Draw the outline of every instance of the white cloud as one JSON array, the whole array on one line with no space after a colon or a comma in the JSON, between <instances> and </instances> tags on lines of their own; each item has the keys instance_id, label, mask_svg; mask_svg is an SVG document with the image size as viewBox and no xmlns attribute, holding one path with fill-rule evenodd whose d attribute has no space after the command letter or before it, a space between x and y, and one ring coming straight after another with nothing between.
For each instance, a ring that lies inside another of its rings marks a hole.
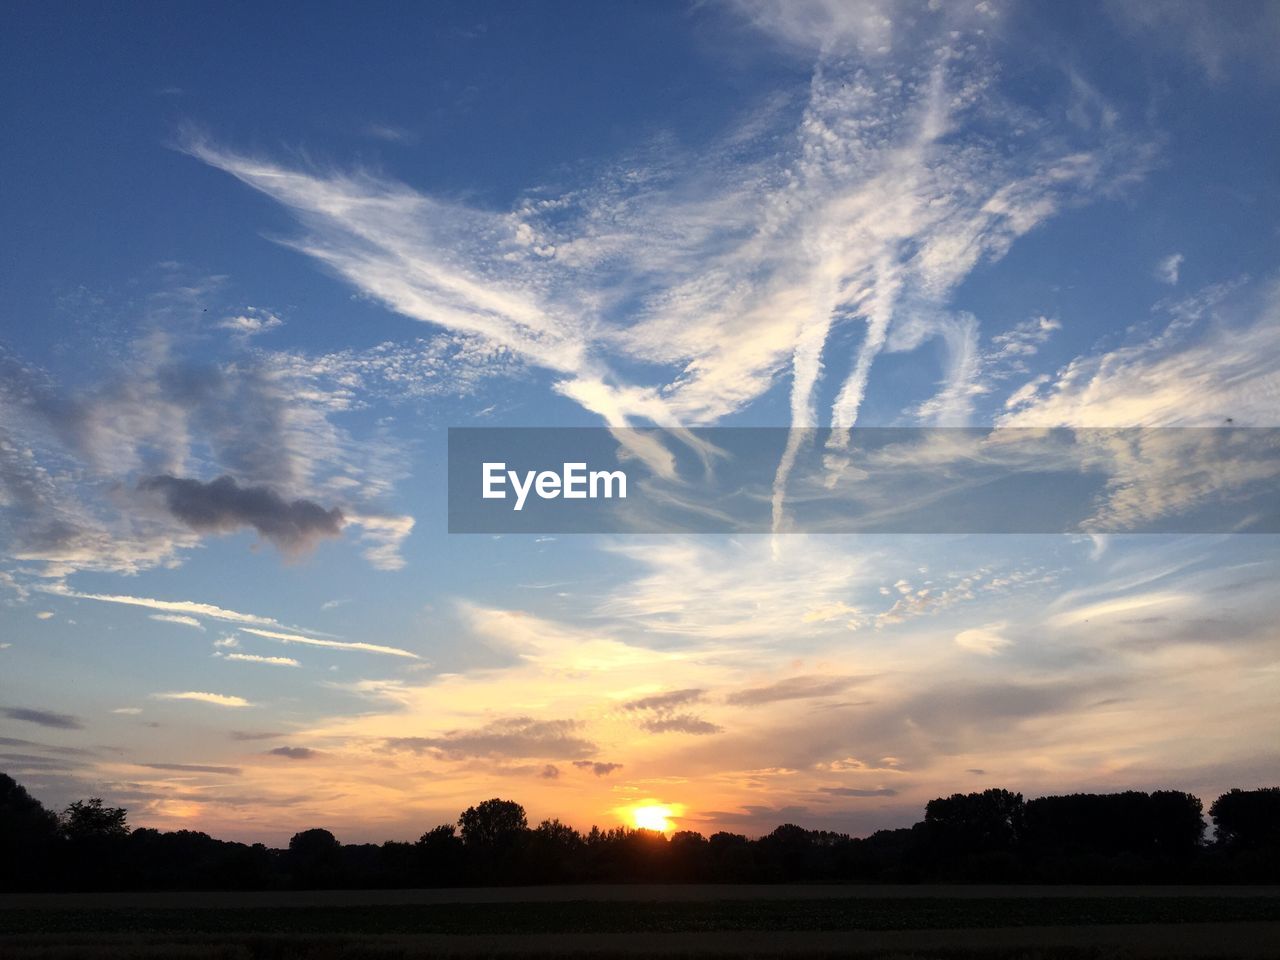
<instances>
[{"instance_id":1,"label":"white cloud","mask_svg":"<svg viewBox=\"0 0 1280 960\"><path fill-rule=\"evenodd\" d=\"M414 659L418 659L418 655L402 648L359 642L322 639L296 634L243 626L240 630L254 635L287 643L294 643L336 649L366 652Z\"/></svg>"},{"instance_id":2,"label":"white cloud","mask_svg":"<svg viewBox=\"0 0 1280 960\"><path fill-rule=\"evenodd\" d=\"M239 708L253 706L250 702L239 696L221 694L198 691L184 691L152 694L153 698L162 700L191 701L229 708Z\"/></svg>"},{"instance_id":3,"label":"white cloud","mask_svg":"<svg viewBox=\"0 0 1280 960\"><path fill-rule=\"evenodd\" d=\"M990 656L999 652L1012 642L1003 634L1009 625L1003 622L999 622L980 627L972 628L961 631L955 635L954 642L960 647L965 650Z\"/></svg>"},{"instance_id":4,"label":"white cloud","mask_svg":"<svg viewBox=\"0 0 1280 960\"><path fill-rule=\"evenodd\" d=\"M163 613L150 615L150 619L187 626L202 630L205 629L199 620L194 617L188 615Z\"/></svg>"},{"instance_id":5,"label":"white cloud","mask_svg":"<svg viewBox=\"0 0 1280 960\"><path fill-rule=\"evenodd\" d=\"M1155 270L1156 277L1162 282L1171 286L1176 286L1179 281L1180 268L1185 258L1182 253L1173 253L1159 261Z\"/></svg>"},{"instance_id":6,"label":"white cloud","mask_svg":"<svg viewBox=\"0 0 1280 960\"><path fill-rule=\"evenodd\" d=\"M153 609L171 615L186 616L190 618L201 617L240 624L252 624L264 626L280 626L279 622L272 618L243 613L214 605L195 601L169 601L152 598L109 594L92 594L75 591L63 584L53 584L41 587L43 591L66 597Z\"/></svg>"},{"instance_id":7,"label":"white cloud","mask_svg":"<svg viewBox=\"0 0 1280 960\"><path fill-rule=\"evenodd\" d=\"M240 662L245 662L269 665L273 665L297 667L301 665L297 659L282 657L272 657L238 653L224 654L224 659Z\"/></svg>"},{"instance_id":8,"label":"white cloud","mask_svg":"<svg viewBox=\"0 0 1280 960\"><path fill-rule=\"evenodd\" d=\"M219 329L226 330L237 336L247 338L275 329L283 325L284 321L270 311L249 306L243 313L225 318L218 325Z\"/></svg>"},{"instance_id":9,"label":"white cloud","mask_svg":"<svg viewBox=\"0 0 1280 960\"><path fill-rule=\"evenodd\" d=\"M996 422L1005 427L1146 427L1234 425L1272 427L1280 423L1280 286L1269 284L1261 292L1235 285L1209 287L1192 297L1167 306L1170 319L1162 333L1098 354L1077 357L1051 377L1024 386L1009 399L1009 411Z\"/></svg>"}]
</instances>

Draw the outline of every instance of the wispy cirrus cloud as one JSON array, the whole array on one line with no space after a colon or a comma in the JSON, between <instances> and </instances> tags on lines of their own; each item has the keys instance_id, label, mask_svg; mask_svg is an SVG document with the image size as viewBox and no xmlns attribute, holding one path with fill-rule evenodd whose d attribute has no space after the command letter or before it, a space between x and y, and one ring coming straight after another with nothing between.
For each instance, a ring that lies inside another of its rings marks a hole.
<instances>
[{"instance_id":1,"label":"wispy cirrus cloud","mask_svg":"<svg viewBox=\"0 0 1280 960\"><path fill-rule=\"evenodd\" d=\"M418 659L418 655L402 648L356 641L345 641L319 638L297 634L246 626L240 629L244 632L285 643L292 643L334 649L359 651L414 659Z\"/></svg>"},{"instance_id":2,"label":"wispy cirrus cloud","mask_svg":"<svg viewBox=\"0 0 1280 960\"><path fill-rule=\"evenodd\" d=\"M176 701L190 701L230 708L239 708L253 706L250 702L243 698L235 695L229 695L200 691L179 691L152 694L153 699Z\"/></svg>"},{"instance_id":3,"label":"wispy cirrus cloud","mask_svg":"<svg viewBox=\"0 0 1280 960\"><path fill-rule=\"evenodd\" d=\"M156 771L182 773L200 773L231 776L241 776L243 771L239 767L212 765L177 763L142 763L137 765L139 766Z\"/></svg>"},{"instance_id":4,"label":"wispy cirrus cloud","mask_svg":"<svg viewBox=\"0 0 1280 960\"><path fill-rule=\"evenodd\" d=\"M804 675L786 678L771 684L738 691L730 694L726 700L731 704L741 706L755 706L789 700L804 700L838 695L865 681L865 677L853 676Z\"/></svg>"},{"instance_id":5,"label":"wispy cirrus cloud","mask_svg":"<svg viewBox=\"0 0 1280 960\"><path fill-rule=\"evenodd\" d=\"M842 429L856 422L873 361L884 351L907 351L939 338L947 354L938 397L918 412L936 423L964 422L972 408L981 369L976 320L950 311L950 294L978 264L1001 258L1015 241L1067 207L1114 191L1143 174L1152 152L1097 96L1078 109L1105 112L1105 122L1078 124L1063 134L1001 95L991 47L999 41L997 7L967 10L899 3L742 4L743 13L762 30L806 50L816 63L803 105L771 104L701 154L697 165L660 150L604 168L593 183L568 191L534 190L505 212L468 207L365 172L305 170L234 151L193 133L184 144L189 153L281 203L303 227L288 243L397 313L484 341L552 374L554 389L616 426L643 420L667 424L711 423L743 408L791 376L790 423L813 426L825 404L831 422ZM894 82L874 85L859 73L860 58L870 55ZM779 467L775 494L780 511L794 452L788 451ZM847 360L833 342L844 329L860 340ZM839 371L833 391L820 403L825 370ZM1062 97L1079 99L1077 85L1064 78Z\"/></svg>"},{"instance_id":6,"label":"wispy cirrus cloud","mask_svg":"<svg viewBox=\"0 0 1280 960\"><path fill-rule=\"evenodd\" d=\"M205 603L193 601L172 601L126 595L94 594L75 591L61 583L42 587L44 591L66 597L159 610L169 616L185 617L190 619L203 618L231 623L244 632L285 643L292 643L344 650L360 651L416 659L418 655L402 648L356 641L348 641L305 634L294 628L289 628L274 618L240 612Z\"/></svg>"},{"instance_id":7,"label":"wispy cirrus cloud","mask_svg":"<svg viewBox=\"0 0 1280 960\"><path fill-rule=\"evenodd\" d=\"M267 665L297 667L301 665L298 660L286 657L277 657L238 653L223 654L223 658L230 661L252 663Z\"/></svg>"},{"instance_id":8,"label":"wispy cirrus cloud","mask_svg":"<svg viewBox=\"0 0 1280 960\"><path fill-rule=\"evenodd\" d=\"M167 613L150 614L148 618L157 621L177 624L203 630L205 629L201 622L196 617L181 614Z\"/></svg>"}]
</instances>

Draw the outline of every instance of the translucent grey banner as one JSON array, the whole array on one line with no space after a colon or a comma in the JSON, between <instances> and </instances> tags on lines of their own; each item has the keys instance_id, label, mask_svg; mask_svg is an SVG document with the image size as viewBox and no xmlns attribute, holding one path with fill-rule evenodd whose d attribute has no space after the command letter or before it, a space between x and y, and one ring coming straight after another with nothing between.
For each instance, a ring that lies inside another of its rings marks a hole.
<instances>
[{"instance_id":1,"label":"translucent grey banner","mask_svg":"<svg viewBox=\"0 0 1280 960\"><path fill-rule=\"evenodd\" d=\"M1078 429L968 428L856 428L852 430L716 427L683 429L531 428L454 428L449 430L448 503L450 533L1096 533L1280 533L1280 429L1236 428Z\"/></svg>"}]
</instances>

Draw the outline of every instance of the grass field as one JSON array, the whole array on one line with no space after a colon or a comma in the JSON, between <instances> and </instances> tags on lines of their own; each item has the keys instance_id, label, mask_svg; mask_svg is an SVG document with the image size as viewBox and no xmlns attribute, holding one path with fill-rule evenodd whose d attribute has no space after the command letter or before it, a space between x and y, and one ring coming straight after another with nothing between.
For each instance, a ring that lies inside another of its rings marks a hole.
<instances>
[{"instance_id":1,"label":"grass field","mask_svg":"<svg viewBox=\"0 0 1280 960\"><path fill-rule=\"evenodd\" d=\"M892 899L674 902L664 901L569 901L553 903L447 904L337 907L211 908L196 910L130 908L106 909L7 909L0 912L0 935L53 933L276 934L439 934L458 936L482 934L599 934L779 931L912 930L1129 924L1280 922L1280 897L1126 897L995 898L965 899L939 897L931 899Z\"/></svg>"},{"instance_id":2,"label":"grass field","mask_svg":"<svg viewBox=\"0 0 1280 960\"><path fill-rule=\"evenodd\" d=\"M944 887L929 896L891 896L827 888L821 896L793 898L797 890L758 890L752 898L714 899L714 887L705 896L686 890L661 899L622 896L588 899L521 900L519 891L490 891L487 902L378 902L378 891L351 892L346 906L341 890L255 900L255 894L156 894L157 906L148 906L146 894L132 894L110 906L96 896L12 898L0 901L0 958L19 960L147 960L170 956L204 960L408 960L435 956L576 957L720 956L737 958L778 956L1002 960L1106 960L1143 957L1280 957L1280 895L1242 890L1143 893L1102 890L1055 895L1012 888L987 896L948 896ZM174 906L175 897L188 898L187 906ZM306 903L308 896L319 896L324 903ZM413 892L387 891L387 898Z\"/></svg>"}]
</instances>

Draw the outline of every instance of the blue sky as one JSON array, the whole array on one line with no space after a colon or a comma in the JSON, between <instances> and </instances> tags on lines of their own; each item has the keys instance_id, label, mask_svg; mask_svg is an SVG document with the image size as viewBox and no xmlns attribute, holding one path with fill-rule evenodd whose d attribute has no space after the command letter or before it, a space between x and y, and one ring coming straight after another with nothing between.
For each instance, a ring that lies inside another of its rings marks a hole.
<instances>
[{"instance_id":1,"label":"blue sky","mask_svg":"<svg viewBox=\"0 0 1280 960\"><path fill-rule=\"evenodd\" d=\"M328 825L346 840L410 836L495 793L580 825L625 823L636 804L664 804L682 827L760 832L785 819L858 832L908 822L937 793L999 784L1026 791L1175 785L1205 793L1274 780L1277 671L1274 537L451 536L446 533L445 438L448 426L1218 426L1280 426L1278 12L1268 3L1046 4L746 1L696 4L444 4L370 12L350 6L13 7L3 16L0 176L0 765L53 805L97 794L130 806L134 822L277 842L303 826ZM791 478L781 463L774 494L784 504Z\"/></svg>"}]
</instances>

